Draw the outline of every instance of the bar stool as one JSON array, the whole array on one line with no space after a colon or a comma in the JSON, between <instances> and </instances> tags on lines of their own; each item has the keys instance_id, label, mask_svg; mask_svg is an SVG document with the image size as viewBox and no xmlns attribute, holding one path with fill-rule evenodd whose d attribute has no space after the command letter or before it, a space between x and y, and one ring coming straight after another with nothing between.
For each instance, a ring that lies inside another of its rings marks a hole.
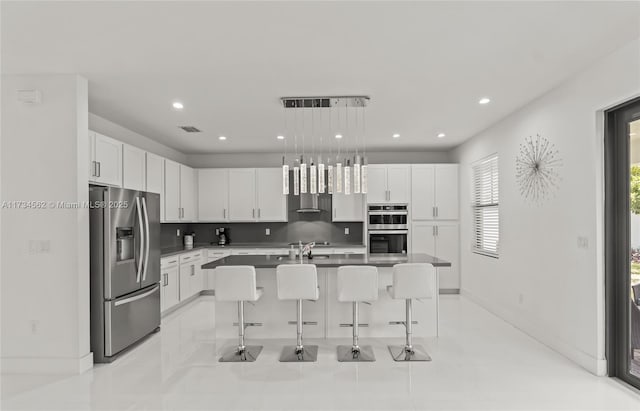
<instances>
[{"instance_id":1,"label":"bar stool","mask_svg":"<svg viewBox=\"0 0 640 411\"><path fill-rule=\"evenodd\" d=\"M366 324L359 324L359 310L358 303L376 300L378 296L378 271L376 267L370 266L340 266L337 271L337 283L338 301L343 302L352 302L353 306L353 324L340 324L341 327L353 327L353 341L351 346L341 345L337 347L338 362L354 362L375 361L375 356L371 346L360 346L358 341L359 333L359 326L369 326Z\"/></svg>"},{"instance_id":2,"label":"bar stool","mask_svg":"<svg viewBox=\"0 0 640 411\"><path fill-rule=\"evenodd\" d=\"M215 297L217 301L237 301L238 305L238 332L239 337L238 346L234 349L227 352L218 360L221 362L252 362L256 360L263 347L256 345L245 345L245 329L249 326L261 326L263 323L245 322L244 315L244 302L247 301L251 302L256 301L263 295L263 289L256 287L256 276L255 267L251 266L220 266L215 269Z\"/></svg>"},{"instance_id":3,"label":"bar stool","mask_svg":"<svg viewBox=\"0 0 640 411\"><path fill-rule=\"evenodd\" d=\"M316 266L312 264L283 264L276 267L277 285L277 292L279 300L296 300L297 304L297 318L296 322L289 322L297 325L297 342L295 346L285 346L280 357L280 362L315 362L317 359L318 345L310 345L304 346L302 341L303 333L303 325L316 325L316 322L303 322L302 304L303 300L311 300L316 301L319 297L319 292Z\"/></svg>"},{"instance_id":4,"label":"bar stool","mask_svg":"<svg viewBox=\"0 0 640 411\"><path fill-rule=\"evenodd\" d=\"M393 285L386 288L392 298L397 299L405 299L406 303L406 321L400 321L390 322L390 324L401 324L405 326L406 332L406 342L404 346L389 346L389 350L392 356L395 361L431 361L430 357L422 347L412 343L412 325L418 322L412 320L412 299L418 299L422 298L427 299L433 298L434 288L433 280L435 269L431 264L412 263L394 264L393 271Z\"/></svg>"}]
</instances>

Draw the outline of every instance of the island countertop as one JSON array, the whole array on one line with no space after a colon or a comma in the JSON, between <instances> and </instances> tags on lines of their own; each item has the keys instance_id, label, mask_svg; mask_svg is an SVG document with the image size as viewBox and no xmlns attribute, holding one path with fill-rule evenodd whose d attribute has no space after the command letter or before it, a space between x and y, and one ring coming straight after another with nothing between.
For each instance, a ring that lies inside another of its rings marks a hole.
<instances>
[{"instance_id":1,"label":"island countertop","mask_svg":"<svg viewBox=\"0 0 640 411\"><path fill-rule=\"evenodd\" d=\"M431 264L435 267L450 267L452 263L426 254L418 253L401 256L381 254L372 255L366 254L336 254L325 256L316 255L313 259L304 258L304 263L314 264L319 268L333 268L341 266L354 265L369 265L379 267L391 267L396 264L405 263L426 263ZM239 265L249 265L258 268L274 268L282 264L301 264L299 259L292 260L287 256L265 255L232 255L202 265L202 269L213 269L220 266Z\"/></svg>"}]
</instances>

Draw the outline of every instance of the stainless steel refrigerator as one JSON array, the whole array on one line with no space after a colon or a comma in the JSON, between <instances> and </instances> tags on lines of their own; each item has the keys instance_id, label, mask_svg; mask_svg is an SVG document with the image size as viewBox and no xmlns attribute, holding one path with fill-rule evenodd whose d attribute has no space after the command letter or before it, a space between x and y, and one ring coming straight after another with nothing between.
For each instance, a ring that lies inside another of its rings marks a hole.
<instances>
[{"instance_id":1,"label":"stainless steel refrigerator","mask_svg":"<svg viewBox=\"0 0 640 411\"><path fill-rule=\"evenodd\" d=\"M117 188L90 185L89 189L90 209L90 226L91 314L91 346L95 362L111 362L117 355L149 334L159 329L160 321L160 201L159 194Z\"/></svg>"}]
</instances>

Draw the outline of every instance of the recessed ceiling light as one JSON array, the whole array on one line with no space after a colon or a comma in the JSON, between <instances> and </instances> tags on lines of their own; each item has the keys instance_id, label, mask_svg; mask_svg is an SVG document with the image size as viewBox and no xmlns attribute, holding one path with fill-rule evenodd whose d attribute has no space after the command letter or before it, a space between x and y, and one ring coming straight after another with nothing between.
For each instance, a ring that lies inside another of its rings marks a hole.
<instances>
[{"instance_id":1,"label":"recessed ceiling light","mask_svg":"<svg viewBox=\"0 0 640 411\"><path fill-rule=\"evenodd\" d=\"M225 140L228 138L225 136L219 136L219 140Z\"/></svg>"},{"instance_id":2,"label":"recessed ceiling light","mask_svg":"<svg viewBox=\"0 0 640 411\"><path fill-rule=\"evenodd\" d=\"M342 135L340 134L336 134L335 137L337 139L341 139L342 137Z\"/></svg>"},{"instance_id":3,"label":"recessed ceiling light","mask_svg":"<svg viewBox=\"0 0 640 411\"><path fill-rule=\"evenodd\" d=\"M443 138L447 135L444 133L440 133L436 136L439 138Z\"/></svg>"},{"instance_id":4,"label":"recessed ceiling light","mask_svg":"<svg viewBox=\"0 0 640 411\"><path fill-rule=\"evenodd\" d=\"M284 136L280 135L278 135L277 138L279 140L284 140L285 138Z\"/></svg>"},{"instance_id":5,"label":"recessed ceiling light","mask_svg":"<svg viewBox=\"0 0 640 411\"><path fill-rule=\"evenodd\" d=\"M396 133L391 137L395 138L399 138L400 136L400 134Z\"/></svg>"},{"instance_id":6,"label":"recessed ceiling light","mask_svg":"<svg viewBox=\"0 0 640 411\"><path fill-rule=\"evenodd\" d=\"M489 99L490 98L484 97L482 98L477 102L482 105L488 104L491 100Z\"/></svg>"},{"instance_id":7,"label":"recessed ceiling light","mask_svg":"<svg viewBox=\"0 0 640 411\"><path fill-rule=\"evenodd\" d=\"M182 110L184 107L182 103L178 101L174 102L173 103L173 108L177 110Z\"/></svg>"}]
</instances>

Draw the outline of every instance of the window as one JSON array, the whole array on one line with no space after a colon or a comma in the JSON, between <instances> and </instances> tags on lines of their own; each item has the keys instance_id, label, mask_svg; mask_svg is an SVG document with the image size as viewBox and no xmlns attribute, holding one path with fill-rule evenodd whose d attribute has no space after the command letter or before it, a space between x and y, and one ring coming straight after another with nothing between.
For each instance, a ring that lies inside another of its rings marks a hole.
<instances>
[{"instance_id":1,"label":"window","mask_svg":"<svg viewBox=\"0 0 640 411\"><path fill-rule=\"evenodd\" d=\"M475 163L472 168L473 170L473 228L474 232L473 251L477 253L498 258L499 251L499 187L498 164L498 155L494 154Z\"/></svg>"}]
</instances>

